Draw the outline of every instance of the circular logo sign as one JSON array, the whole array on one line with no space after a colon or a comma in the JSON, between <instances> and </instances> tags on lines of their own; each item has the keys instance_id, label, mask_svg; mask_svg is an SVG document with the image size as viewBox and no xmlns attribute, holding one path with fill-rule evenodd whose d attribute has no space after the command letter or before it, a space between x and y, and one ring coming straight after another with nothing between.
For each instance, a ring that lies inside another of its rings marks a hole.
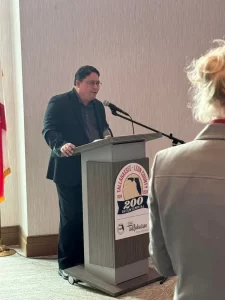
<instances>
[{"instance_id":1,"label":"circular logo sign","mask_svg":"<svg viewBox=\"0 0 225 300\"><path fill-rule=\"evenodd\" d=\"M115 198L118 204L118 213L119 215L128 213L143 208L148 208L147 204L148 190L148 175L146 171L140 164L135 163L131 163L122 168L122 169L118 175L116 180L115 189Z\"/></svg>"}]
</instances>

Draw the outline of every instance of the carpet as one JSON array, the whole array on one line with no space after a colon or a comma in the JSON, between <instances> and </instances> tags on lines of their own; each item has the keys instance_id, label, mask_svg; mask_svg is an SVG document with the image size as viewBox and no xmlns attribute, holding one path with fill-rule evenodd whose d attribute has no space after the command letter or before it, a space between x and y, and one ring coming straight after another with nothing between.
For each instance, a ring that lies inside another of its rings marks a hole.
<instances>
[{"instance_id":1,"label":"carpet","mask_svg":"<svg viewBox=\"0 0 225 300\"><path fill-rule=\"evenodd\" d=\"M84 286L74 285L70 285L67 281L62 279L58 274L58 269L57 260L54 258L38 258L34 259L28 258L15 254L16 255L5 257L0 257L0 299L9 300L67 300L75 299L76 300L107 300L112 299L135 300L172 300L176 278L172 278L168 280L162 285L157 282L115 298L109 296Z\"/></svg>"}]
</instances>

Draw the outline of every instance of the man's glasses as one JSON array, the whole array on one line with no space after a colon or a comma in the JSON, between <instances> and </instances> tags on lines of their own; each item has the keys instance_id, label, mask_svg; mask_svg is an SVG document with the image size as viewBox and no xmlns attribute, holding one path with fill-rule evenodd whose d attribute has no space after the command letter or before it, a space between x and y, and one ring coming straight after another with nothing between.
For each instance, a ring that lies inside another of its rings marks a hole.
<instances>
[{"instance_id":1,"label":"man's glasses","mask_svg":"<svg viewBox=\"0 0 225 300\"><path fill-rule=\"evenodd\" d=\"M86 83L92 86L96 85L99 86L103 84L99 81L85 81Z\"/></svg>"}]
</instances>

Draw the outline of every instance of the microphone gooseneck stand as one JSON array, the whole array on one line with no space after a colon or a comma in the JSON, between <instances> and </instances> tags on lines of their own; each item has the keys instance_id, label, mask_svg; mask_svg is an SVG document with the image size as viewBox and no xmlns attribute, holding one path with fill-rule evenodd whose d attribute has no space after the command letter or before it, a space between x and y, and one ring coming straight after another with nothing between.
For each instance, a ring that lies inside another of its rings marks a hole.
<instances>
[{"instance_id":1,"label":"microphone gooseneck stand","mask_svg":"<svg viewBox=\"0 0 225 300\"><path fill-rule=\"evenodd\" d=\"M111 109L112 114L119 117L129 121L142 127L150 130L154 132L162 134L162 136L164 136L172 140L172 146L175 146L179 144L183 144L185 143L184 141L174 137L172 133L168 134L170 135L161 132L157 130L140 123L132 119L130 119L120 114L116 111Z\"/></svg>"},{"instance_id":2,"label":"microphone gooseneck stand","mask_svg":"<svg viewBox=\"0 0 225 300\"><path fill-rule=\"evenodd\" d=\"M157 130L145 125L133 120L131 117L130 119L120 114L115 110L113 110L111 109L112 114L119 117L129 121L130 123L131 121L133 126L133 123L138 125L142 127L150 130L154 132L162 134L162 136L164 136L172 140L172 146L175 146L179 144L183 144L185 143L184 141L174 137L172 133L168 134L170 135L161 132ZM160 284L162 284L169 278L165 277L160 281ZM133 131L134 133L134 130Z\"/></svg>"}]
</instances>

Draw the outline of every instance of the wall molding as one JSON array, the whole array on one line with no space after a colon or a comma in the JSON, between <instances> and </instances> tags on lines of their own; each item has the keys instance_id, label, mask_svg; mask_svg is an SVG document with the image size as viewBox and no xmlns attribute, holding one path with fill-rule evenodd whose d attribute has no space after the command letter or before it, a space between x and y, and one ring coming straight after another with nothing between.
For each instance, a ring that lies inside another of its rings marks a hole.
<instances>
[{"instance_id":1,"label":"wall molding","mask_svg":"<svg viewBox=\"0 0 225 300\"><path fill-rule=\"evenodd\" d=\"M13 226L3 227L1 229L1 237L4 245L11 246L19 245L20 244L19 241L20 240L19 237L20 228L17 224L17 226Z\"/></svg>"},{"instance_id":2,"label":"wall molding","mask_svg":"<svg viewBox=\"0 0 225 300\"><path fill-rule=\"evenodd\" d=\"M1 232L3 243L7 246L20 246L22 253L20 253L26 257L33 257L44 256L57 255L58 239L58 234L48 235L30 236L26 236L20 226L11 226L9 227L5 227L1 228Z\"/></svg>"}]
</instances>

